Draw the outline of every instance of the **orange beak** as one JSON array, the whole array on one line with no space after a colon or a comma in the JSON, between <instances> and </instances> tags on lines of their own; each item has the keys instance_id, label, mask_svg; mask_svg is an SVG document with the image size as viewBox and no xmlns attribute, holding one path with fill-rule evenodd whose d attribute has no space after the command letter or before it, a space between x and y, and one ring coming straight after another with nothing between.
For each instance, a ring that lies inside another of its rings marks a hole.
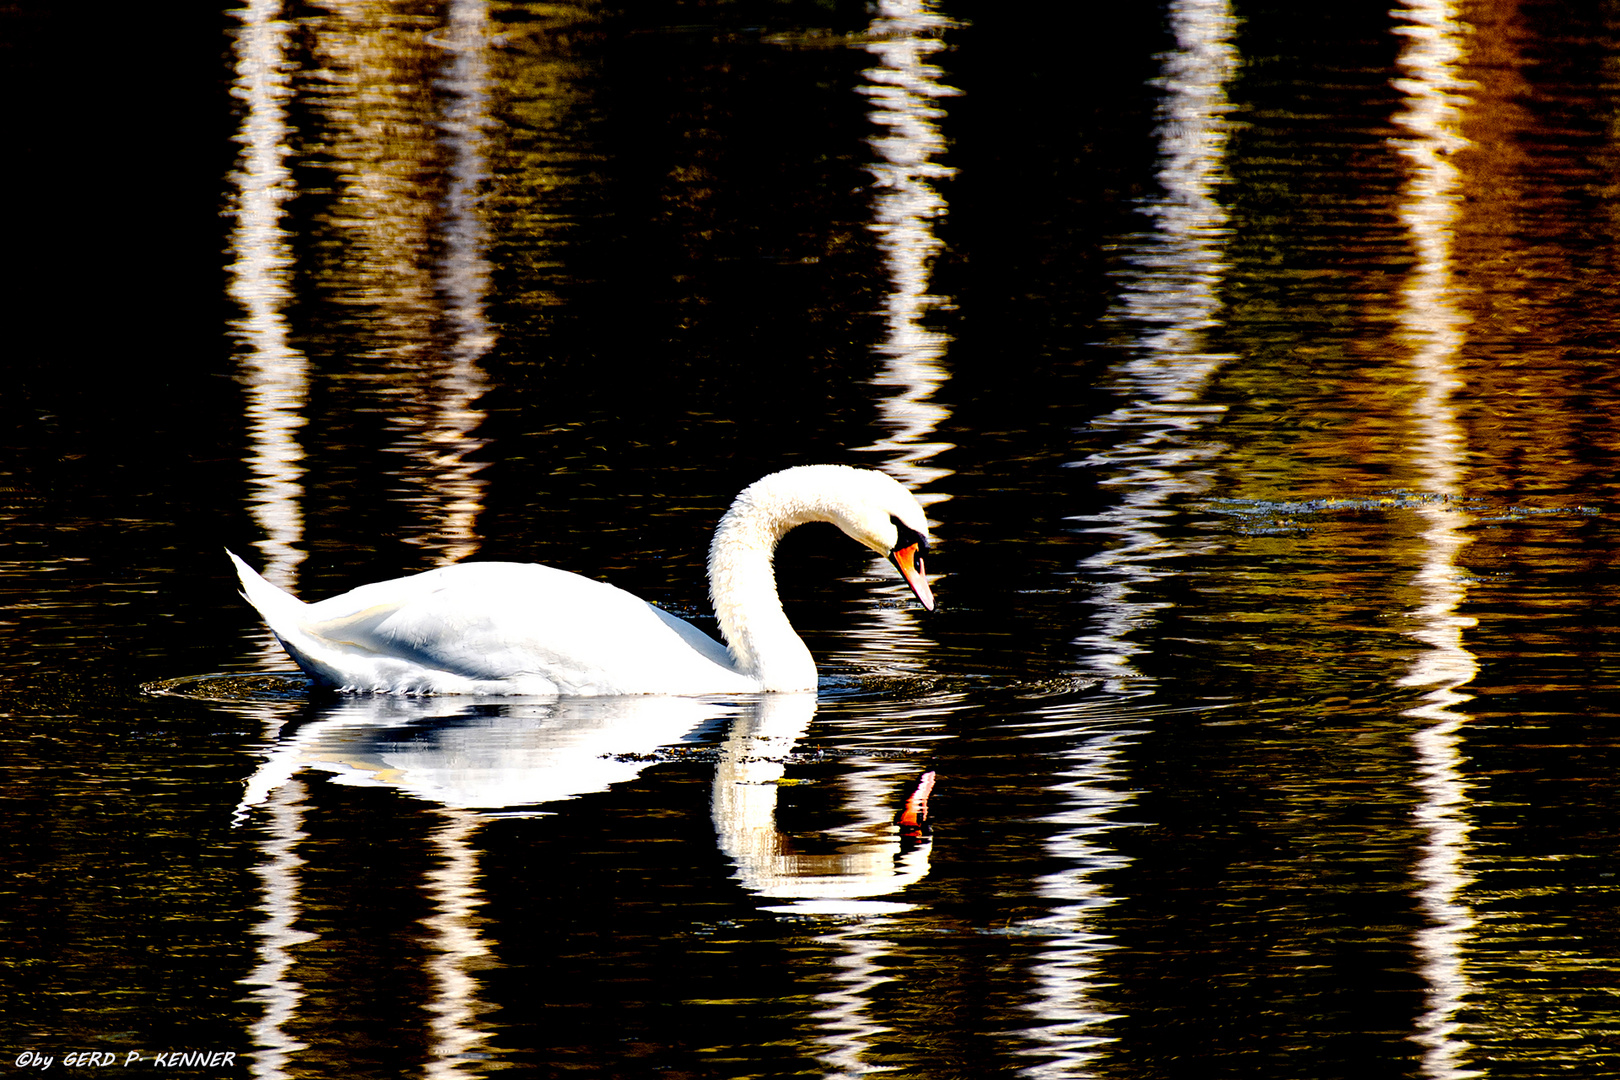
<instances>
[{"instance_id":1,"label":"orange beak","mask_svg":"<svg viewBox=\"0 0 1620 1080\"><path fill-rule=\"evenodd\" d=\"M923 559L919 544L914 543L905 547L895 549L888 557L910 587L925 610L932 611L936 607L933 595L924 575Z\"/></svg>"}]
</instances>

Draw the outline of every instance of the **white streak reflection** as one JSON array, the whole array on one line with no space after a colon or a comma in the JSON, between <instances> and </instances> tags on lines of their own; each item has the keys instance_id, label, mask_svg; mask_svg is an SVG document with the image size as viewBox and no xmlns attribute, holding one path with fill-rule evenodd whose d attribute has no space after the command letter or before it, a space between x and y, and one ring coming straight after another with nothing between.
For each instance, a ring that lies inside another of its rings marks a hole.
<instances>
[{"instance_id":1,"label":"white streak reflection","mask_svg":"<svg viewBox=\"0 0 1620 1080\"><path fill-rule=\"evenodd\" d=\"M889 273L889 290L885 299L886 340L878 349L884 366L874 383L894 390L879 406L888 437L862 449L886 454L888 470L915 491L926 506L945 497L924 490L948 471L924 463L951 445L938 439L936 433L950 412L931 398L948 377L942 362L950 337L923 325L928 311L949 306L948 299L930 293L931 263L943 245L933 232L933 222L943 217L948 206L933 182L953 176L955 170L933 159L946 148L938 123L944 112L939 101L959 92L940 83L941 70L928 59L945 46L940 35L953 23L933 10L929 0L882 0L862 46L881 62L864 73L868 82L859 89L874 103L870 118L883 132L869 141L879 160L868 165L876 184L872 224Z\"/></svg>"},{"instance_id":2,"label":"white streak reflection","mask_svg":"<svg viewBox=\"0 0 1620 1080\"><path fill-rule=\"evenodd\" d=\"M1475 621L1457 613L1465 597L1457 563L1469 518L1452 501L1462 492L1465 441L1456 417L1454 394L1463 384L1455 368L1467 321L1454 303L1451 245L1460 199L1460 175L1450 156L1465 144L1459 132L1464 85L1458 76L1464 31L1451 0L1409 0L1394 13L1405 42L1399 64L1406 74L1395 83L1407 100L1395 122L1408 132L1395 146L1411 165L1400 215L1412 238L1418 260L1403 290L1401 333L1411 348L1410 364L1415 389L1412 454L1423 488L1440 499L1422 505L1424 560L1414 580L1421 594L1413 634L1428 647L1416 657L1402 685L1429 689L1420 705L1406 713L1423 724L1413 735L1421 800L1413 814L1425 838L1415 871L1418 899L1429 922L1414 941L1428 991L1413 1039L1424 1047L1424 1075L1445 1079L1479 1075L1463 1063L1469 1047L1457 1016L1472 988L1462 957L1476 920L1463 895L1474 877L1468 870L1469 796L1458 732L1470 717L1454 709L1471 698L1460 691L1476 674L1477 664L1462 635Z\"/></svg>"},{"instance_id":3,"label":"white streak reflection","mask_svg":"<svg viewBox=\"0 0 1620 1080\"><path fill-rule=\"evenodd\" d=\"M286 103L291 94L287 60L292 25L280 18L280 0L253 0L237 14L242 23L233 40L236 62L232 93L245 103L235 180L237 191L236 220L230 236L229 294L243 309L234 329L244 351L239 375L247 390L246 414L252 491L248 504L265 537L258 544L266 577L280 585L292 586L302 554L303 451L297 437L308 390L308 360L290 344L284 308L291 296L289 276L293 260L282 218L291 190ZM286 1033L302 999L302 987L291 976L294 948L313 937L295 928L301 912L297 846L302 839L303 787L289 783L268 802L268 818L259 847L260 909L265 916L254 932L258 945L259 966L243 980L264 1012L252 1027L251 1074L261 1078L287 1077L290 1057L305 1046ZM280 646L266 633L261 651L268 662L283 664ZM281 719L268 710L262 720L272 737Z\"/></svg>"},{"instance_id":4,"label":"white streak reflection","mask_svg":"<svg viewBox=\"0 0 1620 1080\"><path fill-rule=\"evenodd\" d=\"M1062 809L1042 819L1057 829L1044 843L1048 854L1060 868L1036 880L1037 893L1053 905L1046 916L1028 922L1026 930L1045 935L1048 942L1030 965L1034 998L1025 1006L1040 1022L1021 1034L1030 1043L1018 1053L1039 1060L1020 1072L1031 1077L1086 1076L1112 1037L1106 1033L1105 1023L1118 1017L1095 1002L1096 990L1106 984L1101 974L1104 953L1116 947L1098 925L1103 909L1116 902L1094 878L1099 872L1121 868L1130 862L1107 843L1107 832L1132 824L1119 816L1136 796L1120 785L1123 771L1119 763L1123 745L1135 733L1103 728L1093 706L1057 706L1040 713L1030 734L1043 740L1063 737L1072 747L1062 753L1062 765L1047 791L1062 800ZM1109 712L1116 713L1120 699L1109 697Z\"/></svg>"},{"instance_id":5,"label":"white streak reflection","mask_svg":"<svg viewBox=\"0 0 1620 1080\"><path fill-rule=\"evenodd\" d=\"M869 140L877 159L866 166L874 177L873 229L888 272L889 284L884 303L886 339L876 350L883 364L873 383L890 391L878 404L881 425L889 434L858 451L882 455L881 467L907 485L926 508L950 496L925 489L951 472L927 462L952 444L936 438L950 411L931 398L949 377L942 361L951 338L923 324L930 310L950 307L948 299L930 292L931 263L943 245L933 232L933 223L945 215L948 205L933 183L952 176L955 170L933 159L946 148L938 123L945 113L939 102L960 92L940 83L941 70L928 59L945 46L941 34L955 23L932 9L932 0L881 0L876 15L860 45L881 62L863 73L867 81L857 89L873 102L869 117L882 132ZM868 613L867 625L854 633L863 643L861 667L869 667L868 641L883 653L923 656L933 644L919 634L906 589L884 566L880 589L895 600Z\"/></svg>"},{"instance_id":6,"label":"white streak reflection","mask_svg":"<svg viewBox=\"0 0 1620 1080\"><path fill-rule=\"evenodd\" d=\"M1093 667L1108 678L1134 675L1135 631L1151 622L1162 605L1142 599L1141 588L1168 573L1163 561L1198 553L1186 544L1170 545L1159 531L1186 496L1204 489L1212 481L1212 461L1222 448L1202 433L1225 409L1198 400L1213 373L1231 357L1205 350L1204 333L1217 322L1229 215L1214 195L1225 179L1224 158L1228 130L1226 86L1237 70L1237 53L1231 42L1237 25L1227 0L1175 0L1169 12L1177 47L1163 58L1160 81L1164 91L1158 128L1162 196L1144 204L1154 228L1131 239L1121 274L1122 288L1110 319L1128 330L1127 359L1112 371L1111 388L1129 402L1092 423L1113 437L1111 445L1074 464L1102 470L1102 483L1120 489L1119 502L1098 514L1077 518L1084 532L1109 536L1110 546L1084 562L1087 577L1097 587L1098 630L1080 640Z\"/></svg>"},{"instance_id":7,"label":"white streak reflection","mask_svg":"<svg viewBox=\"0 0 1620 1080\"><path fill-rule=\"evenodd\" d=\"M240 982L254 988L250 996L263 1007L263 1016L252 1025L251 1075L262 1078L287 1077L290 1057L306 1046L287 1034L286 1028L295 1017L303 997L302 986L291 978L295 947L313 940L315 935L296 929L301 912L299 869L305 864L296 849L306 835L301 829L305 792L301 784L289 783L279 788L267 802L267 818L259 848L260 860L254 871L260 880L260 910L265 916L253 931L258 943L259 966Z\"/></svg>"},{"instance_id":8,"label":"white streak reflection","mask_svg":"<svg viewBox=\"0 0 1620 1080\"><path fill-rule=\"evenodd\" d=\"M243 22L234 39L236 66L232 93L246 104L238 140L241 150L233 179L237 188L235 225L230 236L229 294L244 310L234 329L244 348L240 377L246 386L252 492L248 504L265 537L258 545L267 579L290 588L301 560L303 451L296 436L303 424L309 377L307 359L289 343L289 328L283 309L291 297L290 270L293 263L290 242L282 222L285 201L292 195L286 102L291 95L287 56L293 24L280 19L280 0L255 0L236 13ZM267 658L281 651L267 636L265 651Z\"/></svg>"},{"instance_id":9,"label":"white streak reflection","mask_svg":"<svg viewBox=\"0 0 1620 1080\"><path fill-rule=\"evenodd\" d=\"M423 922L429 933L430 959L426 967L434 985L429 1009L432 1056L424 1073L432 1080L472 1075L479 1071L485 1055L478 1051L489 1035L479 1027L479 1017L489 1009L480 1002L474 971L491 966L489 951L478 930L477 910L485 903L478 885L478 852L472 841L484 818L474 813L449 809L442 811L443 823L430 838L441 861L427 876L426 891L436 910Z\"/></svg>"},{"instance_id":10,"label":"white streak reflection","mask_svg":"<svg viewBox=\"0 0 1620 1080\"><path fill-rule=\"evenodd\" d=\"M877 1022L871 1014L875 996L894 978L886 972L886 962L894 946L886 920L862 922L833 929L815 939L830 955L831 969L827 976L835 988L816 994L820 1007L814 1014L825 1048L819 1057L827 1068L826 1077L842 1079L887 1071L887 1067L870 1063L876 1045L884 1036L894 1037L894 1029Z\"/></svg>"},{"instance_id":11,"label":"white streak reflection","mask_svg":"<svg viewBox=\"0 0 1620 1080\"><path fill-rule=\"evenodd\" d=\"M1082 563L1096 591L1097 630L1079 641L1090 666L1111 680L1134 675L1135 632L1151 623L1162 606L1141 597L1142 587L1174 570L1164 563L1196 553L1186 542L1172 543L1161 535L1161 526L1185 496L1207 486L1219 447L1201 433L1224 410L1198 401L1211 376L1230 357L1205 350L1204 334L1218 322L1228 215L1214 195L1224 176L1228 105L1225 88L1237 69L1234 17L1226 0L1175 0L1168 12L1177 47L1161 59L1159 134L1161 196L1142 207L1154 227L1131 239L1112 320L1126 330L1126 359L1111 371L1111 388L1129 402L1093 423L1112 437L1111 445L1074 464L1103 470L1102 483L1119 489L1119 500L1099 514L1078 519L1084 532L1107 535L1110 545ZM1133 796L1118 789L1119 734L1088 728L1080 714L1053 791L1063 808L1047 819L1056 828L1044 844L1060 869L1040 879L1040 892L1053 906L1035 925L1052 933L1051 942L1031 965L1035 993L1026 1006L1041 1022L1025 1033L1031 1044L1021 1053L1038 1060L1022 1071L1036 1077L1089 1075L1110 1038L1103 1027L1113 1017L1095 1001L1103 953L1113 946L1097 925L1099 911L1114 902L1094 876L1125 861L1107 842L1106 833L1122 824L1116 817Z\"/></svg>"}]
</instances>

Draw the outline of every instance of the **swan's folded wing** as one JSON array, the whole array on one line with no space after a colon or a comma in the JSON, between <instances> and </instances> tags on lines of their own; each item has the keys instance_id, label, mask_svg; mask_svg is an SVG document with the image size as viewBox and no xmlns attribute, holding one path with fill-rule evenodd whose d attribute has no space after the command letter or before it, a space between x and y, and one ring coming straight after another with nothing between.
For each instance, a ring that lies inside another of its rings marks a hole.
<instances>
[{"instance_id":1,"label":"swan's folded wing","mask_svg":"<svg viewBox=\"0 0 1620 1080\"><path fill-rule=\"evenodd\" d=\"M541 565L468 562L399 581L377 583L308 607L303 629L330 650L342 653L337 663L352 676L344 682L353 689L400 688L415 679L421 692L480 692L551 694L705 693L754 688L732 668L726 648L696 628L611 585Z\"/></svg>"}]
</instances>

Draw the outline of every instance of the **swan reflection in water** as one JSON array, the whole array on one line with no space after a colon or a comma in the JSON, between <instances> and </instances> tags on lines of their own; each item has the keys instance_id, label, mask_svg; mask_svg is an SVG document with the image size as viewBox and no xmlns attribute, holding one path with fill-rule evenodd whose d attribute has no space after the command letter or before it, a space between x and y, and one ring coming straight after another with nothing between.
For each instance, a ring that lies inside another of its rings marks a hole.
<instances>
[{"instance_id":1,"label":"swan reflection in water","mask_svg":"<svg viewBox=\"0 0 1620 1080\"><path fill-rule=\"evenodd\" d=\"M424 924L429 954L432 1076L455 1077L477 1070L489 1035L477 972L490 955L476 912L484 902L476 835L481 824L495 817L546 815L548 806L631 781L671 749L730 722L717 759L711 804L718 845L735 867L734 877L771 912L883 916L910 906L887 899L928 874L927 799L934 779L930 771L910 786L897 819L887 808L906 779L892 760L849 764L848 788L865 804L815 852L815 839L790 836L775 823L778 797L788 758L816 715L816 695L783 693L733 698L634 697L537 699L408 698L391 695L339 695L316 703L313 717L280 733L247 783L235 820L263 819L260 966L245 979L265 1013L254 1029L253 1076L280 1078L289 1057L302 1047L289 1030L304 1002L297 951L311 936L294 929L302 920L304 770L324 771L340 784L391 788L433 805L445 821L429 838L439 859L422 884L435 912ZM839 1054L860 1054L869 1024L865 997L840 986L815 1017L822 1039ZM864 953L840 963L864 971ZM248 707L263 713L276 711L265 701Z\"/></svg>"},{"instance_id":2,"label":"swan reflection in water","mask_svg":"<svg viewBox=\"0 0 1620 1080\"><path fill-rule=\"evenodd\" d=\"M314 720L301 725L269 748L266 759L251 777L237 812L238 820L284 782L307 768L327 772L340 785L393 788L422 800L453 809L539 814L546 804L600 791L635 778L659 749L688 738L709 723L721 721L736 707L698 699L641 697L540 700L506 699L495 705L454 697L408 697L380 695L334 695Z\"/></svg>"},{"instance_id":3,"label":"swan reflection in water","mask_svg":"<svg viewBox=\"0 0 1620 1080\"><path fill-rule=\"evenodd\" d=\"M927 802L935 780L932 771L925 772L912 783L899 814L884 813L883 782L893 776L852 777L850 788L871 797L867 805L852 808L862 819L838 831L838 842L829 850L813 851L777 828L776 809L789 753L808 728L816 707L814 695L773 695L760 698L734 720L716 768L711 804L719 845L737 868L736 876L748 891L763 898L794 901L791 906L766 908L777 911L871 914L905 909L908 905L871 899L896 893L921 880L928 873Z\"/></svg>"},{"instance_id":4,"label":"swan reflection in water","mask_svg":"<svg viewBox=\"0 0 1620 1080\"><path fill-rule=\"evenodd\" d=\"M732 725L718 755L711 806L719 846L732 862L743 888L762 898L794 902L796 909L864 914L906 906L872 900L899 892L927 874L926 809L933 774L914 780L898 816L877 806L861 808L830 850L813 852L777 827L775 812L788 758L816 715L816 696L808 693L735 698L634 697L482 700L384 695L344 695L331 698L319 715L277 740L250 779L236 813L239 822L304 769L323 771L339 784L392 788L441 807L501 816L545 815L546 805L598 792L634 779L665 751L718 724ZM880 776L855 779L850 786L878 803L896 779L887 761Z\"/></svg>"}]
</instances>

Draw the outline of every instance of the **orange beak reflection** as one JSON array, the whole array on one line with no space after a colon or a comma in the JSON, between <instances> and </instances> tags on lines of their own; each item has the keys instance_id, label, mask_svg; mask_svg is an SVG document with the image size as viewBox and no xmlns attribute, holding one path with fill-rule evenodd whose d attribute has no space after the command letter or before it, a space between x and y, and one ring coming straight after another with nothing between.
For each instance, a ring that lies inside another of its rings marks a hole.
<instances>
[{"instance_id":1,"label":"orange beak reflection","mask_svg":"<svg viewBox=\"0 0 1620 1080\"><path fill-rule=\"evenodd\" d=\"M910 587L925 610L932 611L935 607L934 597L925 576L922 553L919 545L914 543L891 552L889 558Z\"/></svg>"}]
</instances>

